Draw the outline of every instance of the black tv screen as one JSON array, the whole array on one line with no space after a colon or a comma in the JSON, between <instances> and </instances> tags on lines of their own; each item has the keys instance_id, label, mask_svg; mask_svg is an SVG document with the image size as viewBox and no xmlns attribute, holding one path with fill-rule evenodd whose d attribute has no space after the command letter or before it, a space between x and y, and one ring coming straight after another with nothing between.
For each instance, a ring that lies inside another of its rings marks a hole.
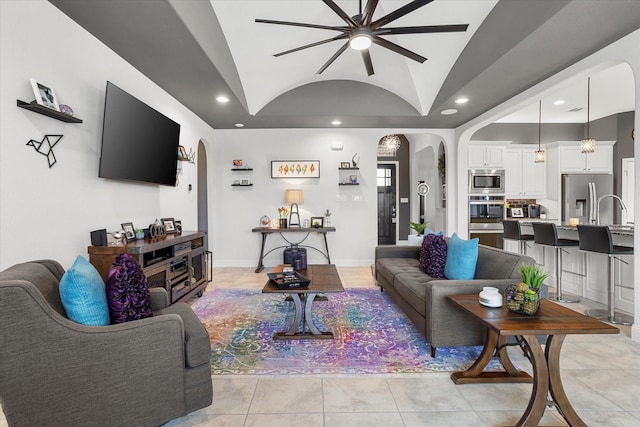
<instances>
[{"instance_id":1,"label":"black tv screen","mask_svg":"<svg viewBox=\"0 0 640 427\"><path fill-rule=\"evenodd\" d=\"M99 177L121 180L139 181L171 186L175 186L180 129L180 125L134 97L110 82L107 82L106 91L101 153L99 168Z\"/></svg>"}]
</instances>

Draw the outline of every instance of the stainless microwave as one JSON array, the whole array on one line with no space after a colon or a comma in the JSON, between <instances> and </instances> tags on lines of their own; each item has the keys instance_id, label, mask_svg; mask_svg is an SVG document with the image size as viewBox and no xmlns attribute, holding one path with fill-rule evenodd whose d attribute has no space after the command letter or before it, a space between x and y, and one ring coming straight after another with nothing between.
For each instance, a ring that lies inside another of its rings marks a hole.
<instances>
[{"instance_id":1,"label":"stainless microwave","mask_svg":"<svg viewBox=\"0 0 640 427\"><path fill-rule=\"evenodd\" d=\"M504 177L505 176L504 169L469 169L469 194L504 194L505 190Z\"/></svg>"}]
</instances>

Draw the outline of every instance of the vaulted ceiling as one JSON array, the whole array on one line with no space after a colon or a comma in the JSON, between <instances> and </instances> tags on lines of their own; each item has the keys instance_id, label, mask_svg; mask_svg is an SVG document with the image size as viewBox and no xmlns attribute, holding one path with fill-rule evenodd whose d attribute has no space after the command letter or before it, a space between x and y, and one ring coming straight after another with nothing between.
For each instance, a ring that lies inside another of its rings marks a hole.
<instances>
[{"instance_id":1,"label":"vaulted ceiling","mask_svg":"<svg viewBox=\"0 0 640 427\"><path fill-rule=\"evenodd\" d=\"M452 128L462 124L640 27L640 0L435 0L396 20L386 27L469 24L466 32L383 36L388 40L427 58L422 64L377 45L369 49L375 74L368 77L360 52L348 48L321 75L316 72L344 44L344 40L327 43L278 57L273 54L334 37L336 32L323 29L256 23L256 19L299 22L324 26L345 26L345 22L322 0L127 0L48 0L216 129L233 128L237 122L248 128L288 128L331 127L331 121L340 119L342 127L367 128ZM405 0L378 0L374 20L410 3ZM630 110L628 98L612 97L603 115ZM361 6L358 0L333 0L349 16L357 15ZM525 112L505 121L537 121ZM214 99L222 93L231 101L222 105ZM454 102L459 97L468 97L470 102L459 105ZM446 109L458 109L456 114L442 115ZM630 72L623 75L634 82Z\"/></svg>"}]
</instances>

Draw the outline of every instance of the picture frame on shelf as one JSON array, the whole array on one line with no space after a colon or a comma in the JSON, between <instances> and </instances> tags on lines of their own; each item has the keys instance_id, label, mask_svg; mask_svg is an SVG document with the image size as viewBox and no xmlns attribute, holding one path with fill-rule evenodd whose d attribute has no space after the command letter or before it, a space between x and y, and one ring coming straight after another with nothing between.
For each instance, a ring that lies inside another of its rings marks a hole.
<instances>
[{"instance_id":1,"label":"picture frame on shelf","mask_svg":"<svg viewBox=\"0 0 640 427\"><path fill-rule=\"evenodd\" d=\"M35 99L38 104L56 111L60 112L60 108L54 91L52 87L37 80L31 77L30 81L35 97Z\"/></svg>"},{"instance_id":2,"label":"picture frame on shelf","mask_svg":"<svg viewBox=\"0 0 640 427\"><path fill-rule=\"evenodd\" d=\"M173 234L177 233L177 231L175 223L174 218L163 218L162 217L161 222L165 230L166 235L167 234Z\"/></svg>"},{"instance_id":3,"label":"picture frame on shelf","mask_svg":"<svg viewBox=\"0 0 640 427\"><path fill-rule=\"evenodd\" d=\"M234 159L233 162L233 166L236 168L241 168L243 165L243 161L240 159Z\"/></svg>"},{"instance_id":4,"label":"picture frame on shelf","mask_svg":"<svg viewBox=\"0 0 640 427\"><path fill-rule=\"evenodd\" d=\"M349 162L341 162L340 164L340 168L343 169L350 169L351 167L351 163Z\"/></svg>"},{"instance_id":5,"label":"picture frame on shelf","mask_svg":"<svg viewBox=\"0 0 640 427\"><path fill-rule=\"evenodd\" d=\"M351 184L357 184L357 175L350 175L349 178Z\"/></svg>"},{"instance_id":6,"label":"picture frame on shelf","mask_svg":"<svg viewBox=\"0 0 640 427\"><path fill-rule=\"evenodd\" d=\"M324 217L312 217L310 218L311 228L323 228L324 226Z\"/></svg>"},{"instance_id":7,"label":"picture frame on shelf","mask_svg":"<svg viewBox=\"0 0 640 427\"><path fill-rule=\"evenodd\" d=\"M320 178L320 160L287 160L285 161L271 161L271 178Z\"/></svg>"},{"instance_id":8,"label":"picture frame on shelf","mask_svg":"<svg viewBox=\"0 0 640 427\"><path fill-rule=\"evenodd\" d=\"M251 185L251 183L250 179L241 179L240 181L240 185L243 186L247 186Z\"/></svg>"},{"instance_id":9,"label":"picture frame on shelf","mask_svg":"<svg viewBox=\"0 0 640 427\"><path fill-rule=\"evenodd\" d=\"M122 230L124 231L125 238L127 242L131 241L136 239L135 234L135 229L132 223L130 222L126 222L128 223L121 223Z\"/></svg>"},{"instance_id":10,"label":"picture frame on shelf","mask_svg":"<svg viewBox=\"0 0 640 427\"><path fill-rule=\"evenodd\" d=\"M178 157L182 159L188 159L189 156L188 155L184 146L183 145L179 145L178 148Z\"/></svg>"},{"instance_id":11,"label":"picture frame on shelf","mask_svg":"<svg viewBox=\"0 0 640 427\"><path fill-rule=\"evenodd\" d=\"M524 218L523 208L511 208L511 217L516 218Z\"/></svg>"},{"instance_id":12,"label":"picture frame on shelf","mask_svg":"<svg viewBox=\"0 0 640 427\"><path fill-rule=\"evenodd\" d=\"M175 220L174 222L176 230L176 233L181 234L182 232L182 224L181 220Z\"/></svg>"}]
</instances>

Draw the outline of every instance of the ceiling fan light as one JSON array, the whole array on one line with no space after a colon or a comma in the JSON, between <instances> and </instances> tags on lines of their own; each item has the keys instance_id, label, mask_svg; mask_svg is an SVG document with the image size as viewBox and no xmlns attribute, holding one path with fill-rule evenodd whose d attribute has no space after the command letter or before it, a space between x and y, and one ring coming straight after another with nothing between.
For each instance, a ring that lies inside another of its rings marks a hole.
<instances>
[{"instance_id":1,"label":"ceiling fan light","mask_svg":"<svg viewBox=\"0 0 640 427\"><path fill-rule=\"evenodd\" d=\"M355 50L363 50L368 49L371 45L372 41L370 36L364 33L357 33L352 36L349 43L351 48Z\"/></svg>"},{"instance_id":2,"label":"ceiling fan light","mask_svg":"<svg viewBox=\"0 0 640 427\"><path fill-rule=\"evenodd\" d=\"M593 153L595 150L595 139L591 138L586 138L581 141L581 152L584 153Z\"/></svg>"}]
</instances>

